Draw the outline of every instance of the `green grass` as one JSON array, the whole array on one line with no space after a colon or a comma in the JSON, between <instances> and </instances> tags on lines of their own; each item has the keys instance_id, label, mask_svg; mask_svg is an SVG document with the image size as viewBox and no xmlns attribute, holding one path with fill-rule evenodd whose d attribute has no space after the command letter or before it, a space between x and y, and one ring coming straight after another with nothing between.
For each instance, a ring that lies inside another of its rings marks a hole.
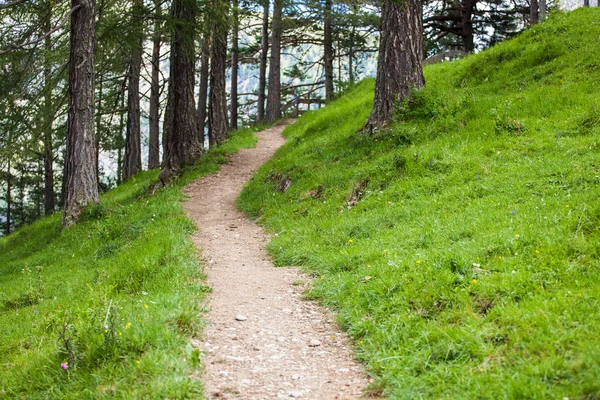
<instances>
[{"instance_id":1,"label":"green grass","mask_svg":"<svg viewBox=\"0 0 600 400\"><path fill-rule=\"evenodd\" d=\"M600 9L580 9L567 14L555 14L545 23L531 28L516 39L460 61L426 67L427 88L414 94L397 112L397 118L389 128L369 137L359 133L372 107L373 81L365 81L324 109L306 114L285 132L289 142L255 176L239 198L239 206L275 234L268 247L278 266L301 265L317 277L309 295L336 309L342 327L354 338L356 357L365 362L375 381L371 388L390 398L515 399L600 399L600 113ZM293 183L284 193L280 183L288 179Z\"/></svg>"},{"instance_id":2,"label":"green grass","mask_svg":"<svg viewBox=\"0 0 600 400\"><path fill-rule=\"evenodd\" d=\"M201 398L202 386L198 379L199 351L192 348L188 340L202 328L202 299L209 288L205 285L200 262L189 236L196 228L185 215L180 203L184 198L181 187L194 179L217 171L220 164L227 162L226 155L244 147L253 147L257 140L251 129L238 131L230 141L205 155L198 163L187 169L178 181L150 196L149 189L157 179L158 171L142 172L123 185L102 196L100 204L87 210L82 222L66 230L61 228L61 215L56 214L25 227L0 241L0 398L56 399L109 398ZM61 363L69 363L66 371L61 369Z\"/></svg>"}]
</instances>

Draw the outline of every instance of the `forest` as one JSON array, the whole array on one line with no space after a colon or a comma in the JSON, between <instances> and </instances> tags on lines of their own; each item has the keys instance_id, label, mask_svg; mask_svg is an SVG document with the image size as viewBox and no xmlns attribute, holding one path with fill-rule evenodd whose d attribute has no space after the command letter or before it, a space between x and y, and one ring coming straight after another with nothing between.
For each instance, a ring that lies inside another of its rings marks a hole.
<instances>
[{"instance_id":1,"label":"forest","mask_svg":"<svg viewBox=\"0 0 600 400\"><path fill-rule=\"evenodd\" d=\"M529 0L402 0L361 1L131 0L0 0L0 366L0 399L161 398L261 399L289 398L592 399L600 397L600 295L600 157L600 9L594 0L574 4Z\"/></svg>"},{"instance_id":2,"label":"forest","mask_svg":"<svg viewBox=\"0 0 600 400\"><path fill-rule=\"evenodd\" d=\"M259 122L270 122L287 115L322 105L362 78L374 74L380 29L395 29L380 24L381 12L394 19L396 11L384 7L386 2L235 2L127 2L108 0L78 3L26 1L3 2L0 6L1 30L0 56L3 67L1 75L0 214L3 234L60 209L77 214L70 203L97 201L97 192L104 192L144 169L164 168L165 173L196 159L206 147L223 142L231 130ZM544 17L549 9L544 2L470 0L465 2L435 1L414 4L422 21L423 57L464 54L483 49L512 36ZM68 177L68 165L75 156L85 167L96 169L85 177ZM77 103L89 110L80 116L86 121L69 128L69 110ZM88 72L70 70L78 53L80 66ZM181 148L171 150L169 143L177 141L182 134ZM69 200L79 189L83 200ZM70 133L87 136L81 143Z\"/></svg>"}]
</instances>

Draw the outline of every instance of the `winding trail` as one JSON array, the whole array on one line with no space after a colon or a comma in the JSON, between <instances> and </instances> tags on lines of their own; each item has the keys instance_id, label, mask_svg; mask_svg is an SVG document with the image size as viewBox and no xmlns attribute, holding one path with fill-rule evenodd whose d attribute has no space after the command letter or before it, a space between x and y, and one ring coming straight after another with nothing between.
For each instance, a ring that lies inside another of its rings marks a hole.
<instances>
[{"instance_id":1,"label":"winding trail","mask_svg":"<svg viewBox=\"0 0 600 400\"><path fill-rule=\"evenodd\" d=\"M335 317L314 303L302 300L302 294L310 279L296 268L274 268L264 248L268 237L257 225L236 209L235 201L242 188L258 167L267 161L284 142L281 132L285 126L280 125L258 133L259 140L256 148L242 150L216 174L190 184L185 191L189 198L185 204L186 211L200 228L193 239L197 247L202 249L209 284L213 289L210 298L210 310L206 316L208 323L203 336L197 343L203 353L205 394L208 399L285 399L296 398L322 400L360 398L368 380L363 368L352 358L350 343L334 323Z\"/></svg>"}]
</instances>

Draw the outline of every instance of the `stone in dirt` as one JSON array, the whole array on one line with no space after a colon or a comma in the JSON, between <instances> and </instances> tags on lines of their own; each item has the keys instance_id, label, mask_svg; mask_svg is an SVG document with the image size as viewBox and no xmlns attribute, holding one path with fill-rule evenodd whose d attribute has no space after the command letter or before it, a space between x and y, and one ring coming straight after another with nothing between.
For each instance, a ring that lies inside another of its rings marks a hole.
<instances>
[{"instance_id":1,"label":"stone in dirt","mask_svg":"<svg viewBox=\"0 0 600 400\"><path fill-rule=\"evenodd\" d=\"M321 345L321 341L314 339L313 338L310 342L309 346L312 347L317 347Z\"/></svg>"},{"instance_id":2,"label":"stone in dirt","mask_svg":"<svg viewBox=\"0 0 600 400\"><path fill-rule=\"evenodd\" d=\"M235 316L235 319L238 321L246 321L248 319L247 316L240 314L239 314Z\"/></svg>"}]
</instances>

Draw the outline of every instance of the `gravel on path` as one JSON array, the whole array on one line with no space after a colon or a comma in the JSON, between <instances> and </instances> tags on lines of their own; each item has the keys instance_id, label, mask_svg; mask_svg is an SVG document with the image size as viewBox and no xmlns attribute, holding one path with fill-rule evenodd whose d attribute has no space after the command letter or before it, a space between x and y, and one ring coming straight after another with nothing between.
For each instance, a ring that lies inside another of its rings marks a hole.
<instances>
[{"instance_id":1,"label":"gravel on path","mask_svg":"<svg viewBox=\"0 0 600 400\"><path fill-rule=\"evenodd\" d=\"M279 125L258 133L259 140L255 149L245 149L233 156L230 163L223 166L219 173L199 180L186 187L187 200L185 204L186 211L199 228L192 240L202 252L209 285L213 288L209 301L210 311L204 316L208 321L202 337L196 343L203 353L203 381L207 399L358 399L369 382L363 367L352 358L351 344L335 323L335 316L315 303L303 300L302 295L311 280L296 267L275 268L264 250L268 237L256 224L236 209L235 202L243 186L260 166L267 161L284 142L281 132L285 126Z\"/></svg>"}]
</instances>

